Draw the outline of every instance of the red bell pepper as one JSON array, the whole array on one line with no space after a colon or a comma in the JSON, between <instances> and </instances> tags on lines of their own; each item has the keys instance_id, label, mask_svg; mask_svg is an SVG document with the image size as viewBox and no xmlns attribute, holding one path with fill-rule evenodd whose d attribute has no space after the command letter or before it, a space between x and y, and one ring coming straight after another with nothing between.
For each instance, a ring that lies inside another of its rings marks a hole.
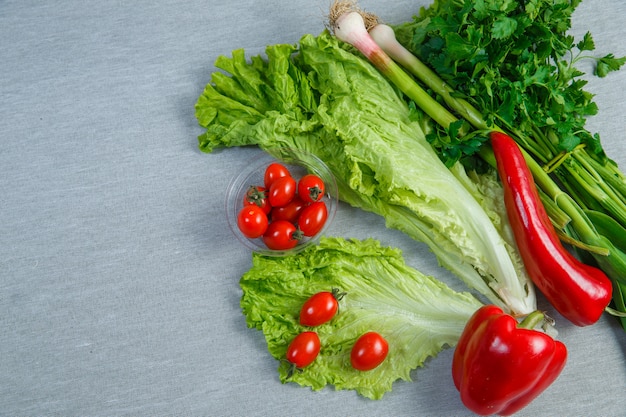
<instances>
[{"instance_id":1,"label":"red bell pepper","mask_svg":"<svg viewBox=\"0 0 626 417\"><path fill-rule=\"evenodd\" d=\"M467 323L454 352L452 367L453 380L463 403L470 410L481 415L497 414L506 416L515 413L527 405L556 380L566 363L567 349L563 343L540 331L531 329L544 318L541 312L532 313L520 325L511 315L505 314L498 306L488 305L477 310Z\"/></svg>"},{"instance_id":2,"label":"red bell pepper","mask_svg":"<svg viewBox=\"0 0 626 417\"><path fill-rule=\"evenodd\" d=\"M605 310L612 298L612 282L600 269L582 263L563 247L542 203L529 168L519 147L511 137L499 132L493 132L490 136L499 174L504 190L504 200L508 216L522 260L531 280L560 314L578 326L585 326L595 323Z\"/></svg>"}]
</instances>

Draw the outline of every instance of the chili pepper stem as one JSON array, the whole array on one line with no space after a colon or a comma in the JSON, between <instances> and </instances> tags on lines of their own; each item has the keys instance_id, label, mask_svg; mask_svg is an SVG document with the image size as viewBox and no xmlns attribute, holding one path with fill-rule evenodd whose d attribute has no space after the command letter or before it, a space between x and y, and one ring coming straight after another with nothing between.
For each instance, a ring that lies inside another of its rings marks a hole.
<instances>
[{"instance_id":1,"label":"chili pepper stem","mask_svg":"<svg viewBox=\"0 0 626 417\"><path fill-rule=\"evenodd\" d=\"M605 309L606 312L611 315L617 317L622 318L626 318L626 312L622 312L607 306Z\"/></svg>"}]
</instances>

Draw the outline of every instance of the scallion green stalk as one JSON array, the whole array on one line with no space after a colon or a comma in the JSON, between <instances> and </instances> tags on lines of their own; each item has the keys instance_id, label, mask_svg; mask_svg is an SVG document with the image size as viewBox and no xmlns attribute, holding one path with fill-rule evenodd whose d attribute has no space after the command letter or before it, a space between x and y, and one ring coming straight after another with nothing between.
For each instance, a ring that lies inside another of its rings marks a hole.
<instances>
[{"instance_id":1,"label":"scallion green stalk","mask_svg":"<svg viewBox=\"0 0 626 417\"><path fill-rule=\"evenodd\" d=\"M454 90L446 83L433 71L397 41L393 29L388 25L379 23L371 28L369 32L372 38L381 48L387 54L413 75L419 74L419 79L428 87L441 97L450 108L455 111L472 125L479 130L486 130L490 129L480 112L468 102L464 99L452 96Z\"/></svg>"},{"instance_id":2,"label":"scallion green stalk","mask_svg":"<svg viewBox=\"0 0 626 417\"><path fill-rule=\"evenodd\" d=\"M364 20L360 12L348 9L342 12L337 10L331 13L332 18L330 23L335 36L342 41L350 44L359 50L376 68L409 97L430 117L441 126L447 128L459 119L434 99L405 72L374 40L366 29ZM348 6L352 4L335 3L335 7Z\"/></svg>"}]
</instances>

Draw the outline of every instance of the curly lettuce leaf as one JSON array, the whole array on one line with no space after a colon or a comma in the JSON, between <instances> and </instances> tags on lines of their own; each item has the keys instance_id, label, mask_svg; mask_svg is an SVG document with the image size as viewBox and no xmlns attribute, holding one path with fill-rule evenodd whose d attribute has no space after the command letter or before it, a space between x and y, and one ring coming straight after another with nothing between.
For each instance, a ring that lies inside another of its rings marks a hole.
<instances>
[{"instance_id":1,"label":"curly lettuce leaf","mask_svg":"<svg viewBox=\"0 0 626 417\"><path fill-rule=\"evenodd\" d=\"M454 291L438 280L424 275L405 264L400 250L381 246L377 240L347 240L340 238L322 238L319 244L309 247L297 255L282 257L270 257L254 254L252 268L239 280L243 293L241 304L248 326L264 332L270 354L281 361L278 370L282 383L293 382L318 390L328 385L334 385L336 389L351 389L368 398L379 399L392 388L395 380L411 380L410 372L423 364L427 358L434 357L444 348L454 346L461 334L468 319L482 304L469 293ZM301 306L307 298L319 291L328 291L336 287L347 294L340 300L339 312L333 320L314 329L319 335L322 347L316 360L300 372L290 373L291 366L284 360L288 345L298 333L312 329L300 325L298 319ZM389 342L389 353L385 361L373 370L364 372L353 369L350 363L350 351L357 338L367 331L377 331Z\"/></svg>"},{"instance_id":2,"label":"curly lettuce leaf","mask_svg":"<svg viewBox=\"0 0 626 417\"><path fill-rule=\"evenodd\" d=\"M271 45L266 48L267 60L255 56L248 63L242 50L233 51L232 58L221 57L215 64L232 75L215 74L196 104L197 119L207 130L199 139L201 149L206 152L221 147L256 145L280 159L282 148L295 148L317 156L329 166L337 182L340 199L354 206L384 216L387 226L402 231L414 239L427 244L443 265L491 302L517 314L529 313L535 309L536 303L532 284L518 261L519 256L494 224L491 218L461 180L442 163L428 142L418 122L412 120L409 108L395 89L370 63L340 46L335 38L325 32L318 36L304 35L298 45Z\"/></svg>"}]
</instances>

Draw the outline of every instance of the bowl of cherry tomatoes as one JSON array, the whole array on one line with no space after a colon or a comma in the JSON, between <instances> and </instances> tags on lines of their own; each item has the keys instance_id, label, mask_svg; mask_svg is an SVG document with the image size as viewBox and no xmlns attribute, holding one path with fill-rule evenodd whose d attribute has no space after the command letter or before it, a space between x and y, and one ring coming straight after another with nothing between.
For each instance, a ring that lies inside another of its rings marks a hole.
<instances>
[{"instance_id":1,"label":"bowl of cherry tomatoes","mask_svg":"<svg viewBox=\"0 0 626 417\"><path fill-rule=\"evenodd\" d=\"M278 149L265 153L249 162L244 170L232 180L227 190L226 201L226 212L228 223L233 233L247 248L264 255L281 256L296 253L319 240L328 228L334 217L338 204L337 186L333 174L323 161L314 155L297 149Z\"/></svg>"}]
</instances>

